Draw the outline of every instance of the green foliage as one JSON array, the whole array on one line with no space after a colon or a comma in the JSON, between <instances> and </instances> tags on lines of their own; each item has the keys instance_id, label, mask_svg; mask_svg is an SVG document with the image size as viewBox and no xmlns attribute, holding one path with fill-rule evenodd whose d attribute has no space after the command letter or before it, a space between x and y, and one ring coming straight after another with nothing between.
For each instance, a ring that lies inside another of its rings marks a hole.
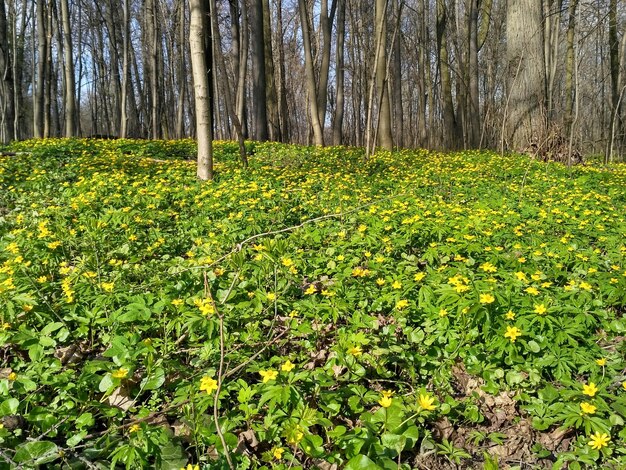
<instances>
[{"instance_id":1,"label":"green foliage","mask_svg":"<svg viewBox=\"0 0 626 470\"><path fill-rule=\"evenodd\" d=\"M483 152L444 154L419 151L379 153L366 162L360 149L332 148L319 149L256 143L248 171L239 168L237 144L216 142L216 181L196 181L192 141L151 142L62 139L15 143L7 150L23 152L0 160L0 468L44 466L48 468L82 467L86 462L112 468L181 468L190 463L206 468L228 468L224 443L236 468L413 468L420 459L440 459L474 468L508 466L503 450L523 428L536 459L552 459L556 468L575 465L622 468L626 463L625 307L626 295L625 237L626 166L572 168ZM554 435L568 436L566 445L548 448Z\"/></svg>"}]
</instances>

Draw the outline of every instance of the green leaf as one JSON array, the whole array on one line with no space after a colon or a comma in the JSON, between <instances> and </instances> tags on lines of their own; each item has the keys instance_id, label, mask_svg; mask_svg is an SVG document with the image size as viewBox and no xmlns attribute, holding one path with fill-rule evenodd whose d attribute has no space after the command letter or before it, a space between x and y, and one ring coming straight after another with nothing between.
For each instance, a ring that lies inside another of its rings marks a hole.
<instances>
[{"instance_id":1,"label":"green leaf","mask_svg":"<svg viewBox=\"0 0 626 470\"><path fill-rule=\"evenodd\" d=\"M381 467L375 464L371 459L364 455L358 455L349 460L344 470L381 470Z\"/></svg>"},{"instance_id":2,"label":"green leaf","mask_svg":"<svg viewBox=\"0 0 626 470\"><path fill-rule=\"evenodd\" d=\"M153 390L157 389L161 387L165 381L165 371L161 368L156 368L153 372L149 377L146 377L142 380L141 385L145 391Z\"/></svg>"},{"instance_id":3,"label":"green leaf","mask_svg":"<svg viewBox=\"0 0 626 470\"><path fill-rule=\"evenodd\" d=\"M0 405L0 416L4 416L13 415L17 412L19 405L19 400L14 398L10 398L3 401Z\"/></svg>"},{"instance_id":4,"label":"green leaf","mask_svg":"<svg viewBox=\"0 0 626 470\"><path fill-rule=\"evenodd\" d=\"M386 433L381 436L381 441L384 447L394 450L398 455L402 452L406 444L407 440L405 436L390 433Z\"/></svg>"},{"instance_id":5,"label":"green leaf","mask_svg":"<svg viewBox=\"0 0 626 470\"><path fill-rule=\"evenodd\" d=\"M51 462L59 457L58 451L58 447L55 443L48 441L32 441L19 446L13 458L16 463L27 463L30 465L42 465L40 464Z\"/></svg>"},{"instance_id":6,"label":"green leaf","mask_svg":"<svg viewBox=\"0 0 626 470\"><path fill-rule=\"evenodd\" d=\"M113 381L112 377L110 373L107 373L101 380L99 384L98 388L100 392L105 393L113 385Z\"/></svg>"},{"instance_id":7,"label":"green leaf","mask_svg":"<svg viewBox=\"0 0 626 470\"><path fill-rule=\"evenodd\" d=\"M529 348L533 353L537 353L540 352L541 348L537 342L533 340L532 340L527 343Z\"/></svg>"}]
</instances>

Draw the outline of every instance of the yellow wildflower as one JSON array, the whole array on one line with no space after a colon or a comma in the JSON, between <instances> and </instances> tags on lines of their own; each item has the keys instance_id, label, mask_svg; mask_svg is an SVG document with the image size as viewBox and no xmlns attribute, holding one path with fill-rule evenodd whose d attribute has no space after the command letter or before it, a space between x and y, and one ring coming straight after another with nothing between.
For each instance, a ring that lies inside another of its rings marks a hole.
<instances>
[{"instance_id":1,"label":"yellow wildflower","mask_svg":"<svg viewBox=\"0 0 626 470\"><path fill-rule=\"evenodd\" d=\"M598 391L598 389L595 383L591 382L588 384L584 384L583 387L583 394L587 395L591 397L595 396Z\"/></svg>"},{"instance_id":2,"label":"yellow wildflower","mask_svg":"<svg viewBox=\"0 0 626 470\"><path fill-rule=\"evenodd\" d=\"M129 370L129 369L122 367L123 368L119 368L116 372L115 370L111 375L113 378L122 379L127 377Z\"/></svg>"},{"instance_id":3,"label":"yellow wildflower","mask_svg":"<svg viewBox=\"0 0 626 470\"><path fill-rule=\"evenodd\" d=\"M267 383L271 380L275 380L276 379L278 375L278 371L273 370L269 369L271 370L260 370L259 373L261 375L263 383Z\"/></svg>"},{"instance_id":4,"label":"yellow wildflower","mask_svg":"<svg viewBox=\"0 0 626 470\"><path fill-rule=\"evenodd\" d=\"M281 370L285 372L288 372L295 368L295 365L289 360L288 360L281 366Z\"/></svg>"},{"instance_id":5,"label":"yellow wildflower","mask_svg":"<svg viewBox=\"0 0 626 470\"><path fill-rule=\"evenodd\" d=\"M610 440L609 434L596 432L596 433L591 435L590 438L591 440L587 444L597 451L607 446Z\"/></svg>"},{"instance_id":6,"label":"yellow wildflower","mask_svg":"<svg viewBox=\"0 0 626 470\"><path fill-rule=\"evenodd\" d=\"M492 295L488 293L486 294L480 294L480 296L479 300L481 304L490 304L494 302L495 301L495 297Z\"/></svg>"},{"instance_id":7,"label":"yellow wildflower","mask_svg":"<svg viewBox=\"0 0 626 470\"><path fill-rule=\"evenodd\" d=\"M584 414L590 414L590 415L595 413L597 408L594 405L587 402L584 402L580 404L581 412Z\"/></svg>"},{"instance_id":8,"label":"yellow wildflower","mask_svg":"<svg viewBox=\"0 0 626 470\"><path fill-rule=\"evenodd\" d=\"M422 394L419 395L418 402L419 406L424 410L429 411L436 409L436 405L434 403L435 399L427 394L420 393Z\"/></svg>"},{"instance_id":9,"label":"yellow wildflower","mask_svg":"<svg viewBox=\"0 0 626 470\"><path fill-rule=\"evenodd\" d=\"M201 380L199 390L202 391L206 391L208 395L209 394L218 389L218 383L214 378L206 376L205 376L201 378Z\"/></svg>"},{"instance_id":10,"label":"yellow wildflower","mask_svg":"<svg viewBox=\"0 0 626 470\"><path fill-rule=\"evenodd\" d=\"M544 315L547 311L547 309L544 304L538 304L540 305L535 305L533 312L536 313L540 315Z\"/></svg>"},{"instance_id":11,"label":"yellow wildflower","mask_svg":"<svg viewBox=\"0 0 626 470\"><path fill-rule=\"evenodd\" d=\"M505 338L509 338L512 343L514 343L517 338L517 337L522 335L522 333L520 329L516 327L507 326L507 330L504 335Z\"/></svg>"}]
</instances>

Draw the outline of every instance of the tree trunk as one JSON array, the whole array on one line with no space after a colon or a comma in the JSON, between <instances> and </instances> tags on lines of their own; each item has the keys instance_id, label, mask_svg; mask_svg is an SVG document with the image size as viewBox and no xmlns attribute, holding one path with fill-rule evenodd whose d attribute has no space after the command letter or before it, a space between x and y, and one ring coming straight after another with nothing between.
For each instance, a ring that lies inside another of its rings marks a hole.
<instances>
[{"instance_id":1,"label":"tree trunk","mask_svg":"<svg viewBox=\"0 0 626 470\"><path fill-rule=\"evenodd\" d=\"M508 5L506 23L507 52L508 66L508 86L509 100L507 121L508 129L508 140L509 148L515 151L525 151L531 144L536 142L545 132L545 99L546 79L544 61L544 51L541 0L509 0Z\"/></svg>"},{"instance_id":2,"label":"tree trunk","mask_svg":"<svg viewBox=\"0 0 626 470\"><path fill-rule=\"evenodd\" d=\"M7 143L12 139L13 133L13 126L15 110L14 107L14 86L13 82L11 53L6 14L5 0L0 0L0 143Z\"/></svg>"},{"instance_id":3,"label":"tree trunk","mask_svg":"<svg viewBox=\"0 0 626 470\"><path fill-rule=\"evenodd\" d=\"M76 110L75 87L75 79L73 58L72 35L69 12L68 0L61 0L61 10L63 30L64 58L65 94L65 137L74 137L76 130Z\"/></svg>"},{"instance_id":4,"label":"tree trunk","mask_svg":"<svg viewBox=\"0 0 626 470\"><path fill-rule=\"evenodd\" d=\"M376 0L375 9L375 18L377 45L377 61L375 73L376 87L378 91L378 120L377 125L378 145L385 150L393 150L391 109L387 81L388 70L387 67L387 12L388 0Z\"/></svg>"},{"instance_id":5,"label":"tree trunk","mask_svg":"<svg viewBox=\"0 0 626 470\"><path fill-rule=\"evenodd\" d=\"M468 143L470 148L477 148L480 143L481 117L479 95L479 67L478 62L479 40L478 21L479 11L478 0L469 0L468 29L469 57L468 63L469 87L469 97L468 101L469 115L469 134Z\"/></svg>"},{"instance_id":6,"label":"tree trunk","mask_svg":"<svg viewBox=\"0 0 626 470\"><path fill-rule=\"evenodd\" d=\"M396 37L393 44L393 59L392 100L394 108L394 115L395 133L397 145L402 148L406 145L405 138L403 105L402 74L402 51L403 35L400 25L403 0L394 0L395 15L397 23L397 28Z\"/></svg>"},{"instance_id":7,"label":"tree trunk","mask_svg":"<svg viewBox=\"0 0 626 470\"><path fill-rule=\"evenodd\" d=\"M263 11L263 0L253 0L251 11L251 25L252 45L251 49L252 55L253 81L254 123L254 138L259 141L268 141L269 133L267 114L267 97L265 47Z\"/></svg>"},{"instance_id":8,"label":"tree trunk","mask_svg":"<svg viewBox=\"0 0 626 470\"><path fill-rule=\"evenodd\" d=\"M306 83L309 105L309 112L313 130L313 136L315 145L324 146L324 138L322 124L319 118L319 112L317 96L317 89L315 81L315 74L311 46L310 23L309 21L307 6L305 0L298 0L302 33L302 38L304 49L305 61Z\"/></svg>"},{"instance_id":9,"label":"tree trunk","mask_svg":"<svg viewBox=\"0 0 626 470\"><path fill-rule=\"evenodd\" d=\"M277 22L277 43L279 58L279 77L278 81L279 85L279 91L278 95L282 142L289 142L290 138L290 130L287 99L286 74L285 59L284 38L282 8L282 0L278 0L276 8Z\"/></svg>"},{"instance_id":10,"label":"tree trunk","mask_svg":"<svg viewBox=\"0 0 626 470\"><path fill-rule=\"evenodd\" d=\"M263 24L264 52L266 79L266 98L267 104L268 136L271 141L278 141L282 140L280 129L280 123L278 101L278 97L275 76L275 70L273 56L272 36L271 13L269 0L262 0L263 12Z\"/></svg>"},{"instance_id":11,"label":"tree trunk","mask_svg":"<svg viewBox=\"0 0 626 470\"><path fill-rule=\"evenodd\" d=\"M198 143L197 170L197 177L202 180L209 180L213 178L213 152L212 143L213 137L211 109L209 99L209 91L210 85L208 65L206 61L205 46L205 38L209 35L204 26L206 25L205 18L209 13L204 7L203 0L190 0L190 36L189 36L195 99L196 119L196 135Z\"/></svg>"},{"instance_id":12,"label":"tree trunk","mask_svg":"<svg viewBox=\"0 0 626 470\"><path fill-rule=\"evenodd\" d=\"M565 80L565 105L564 130L568 136L570 134L573 118L574 96L574 80L575 52L574 47L576 24L576 12L578 5L578 0L570 0L568 12L567 45L566 61Z\"/></svg>"},{"instance_id":13,"label":"tree trunk","mask_svg":"<svg viewBox=\"0 0 626 470\"><path fill-rule=\"evenodd\" d=\"M39 0L36 5L37 41L36 72L33 106L33 133L35 138L43 138L44 134L44 98L46 78L47 48L45 0Z\"/></svg>"},{"instance_id":14,"label":"tree trunk","mask_svg":"<svg viewBox=\"0 0 626 470\"><path fill-rule=\"evenodd\" d=\"M459 144L458 128L452 96L452 86L449 59L447 39L447 12L444 0L437 0L437 25L436 29L438 48L438 63L441 80L441 95L443 111L444 137L443 135L444 146L451 148L457 148Z\"/></svg>"},{"instance_id":15,"label":"tree trunk","mask_svg":"<svg viewBox=\"0 0 626 470\"><path fill-rule=\"evenodd\" d=\"M345 92L345 66L344 62L345 46L345 30L346 0L339 0L338 5L336 51L336 102L335 113L333 123L333 145L339 145L343 144L343 128Z\"/></svg>"},{"instance_id":16,"label":"tree trunk","mask_svg":"<svg viewBox=\"0 0 626 470\"><path fill-rule=\"evenodd\" d=\"M130 7L129 0L124 0L124 23L123 27L124 31L123 44L123 55L122 78L120 105L121 116L120 123L120 132L119 137L123 139L127 138L128 128L127 100L128 94L129 70L130 28Z\"/></svg>"},{"instance_id":17,"label":"tree trunk","mask_svg":"<svg viewBox=\"0 0 626 470\"><path fill-rule=\"evenodd\" d=\"M246 4L247 0L241 0L241 26L240 30L241 34L241 49L239 57L239 67L237 80L236 107L237 116L242 126L242 131L244 138L248 138L248 130L246 114L246 80L248 67L249 41L250 35L249 31L248 10Z\"/></svg>"}]
</instances>

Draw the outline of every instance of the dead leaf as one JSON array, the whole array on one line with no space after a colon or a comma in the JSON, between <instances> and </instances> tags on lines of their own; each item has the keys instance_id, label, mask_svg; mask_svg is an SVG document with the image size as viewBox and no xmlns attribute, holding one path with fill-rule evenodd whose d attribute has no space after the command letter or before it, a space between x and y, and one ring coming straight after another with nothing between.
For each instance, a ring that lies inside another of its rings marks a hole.
<instances>
[{"instance_id":1,"label":"dead leaf","mask_svg":"<svg viewBox=\"0 0 626 470\"><path fill-rule=\"evenodd\" d=\"M128 390L123 387L119 387L113 391L113 392L107 399L110 406L116 407L124 411L128 411L134 404L134 400L130 399L129 395Z\"/></svg>"}]
</instances>

